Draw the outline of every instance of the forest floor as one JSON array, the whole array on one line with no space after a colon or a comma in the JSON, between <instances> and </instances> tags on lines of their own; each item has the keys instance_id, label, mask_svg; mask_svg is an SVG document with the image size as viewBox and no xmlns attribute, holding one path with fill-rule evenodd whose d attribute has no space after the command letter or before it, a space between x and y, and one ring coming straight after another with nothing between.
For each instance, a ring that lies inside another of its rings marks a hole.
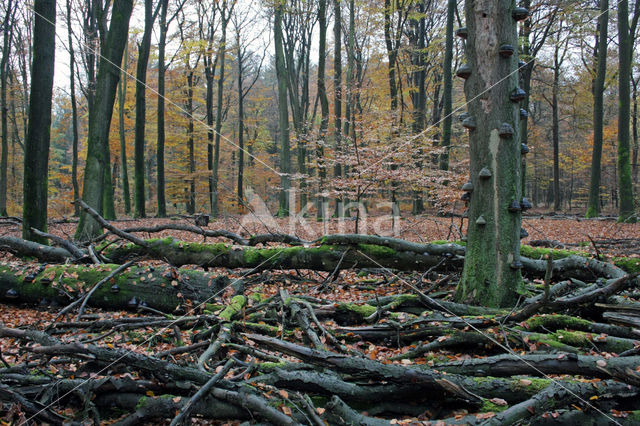
<instances>
[{"instance_id":1,"label":"forest floor","mask_svg":"<svg viewBox=\"0 0 640 426\"><path fill-rule=\"evenodd\" d=\"M264 420L276 424L287 424L287 419L313 424L425 424L538 422L581 421L602 416L593 424L630 423L640 411L637 397L640 386L640 311L637 303L638 289L625 296L634 307L625 313L636 319L606 320L606 312L616 311L607 300L590 301L585 309L556 308L509 326L496 322L497 315L444 316L402 296L422 292L439 301L451 301L457 272L405 272L380 269L346 269L336 273L307 270L274 270L248 274L243 270L216 268L208 272L244 282L241 290L230 284L214 298L189 309L179 317L148 309L110 311L88 306L81 318L58 314L64 306L56 304L27 305L0 304L0 357L0 397L2 422L64 423L65 419L105 424L167 424L193 400L185 417L202 424ZM586 257L640 259L640 224L621 224L605 219L594 220L538 214L523 216L523 226L529 234L522 243L584 252ZM210 223L206 229L225 229L246 237L256 233L283 232L311 242L325 233L354 233L355 220L331 220L325 227L311 218L296 224L283 220L230 217ZM368 233L385 232L412 242L459 241L464 230L460 218L423 216L401 218L394 226L388 218L369 218ZM162 370L169 364L222 376L212 382L226 381L208 396L194 397L194 391L206 383L190 376L192 370L160 374L148 364L155 358L163 359ZM169 230L139 235L144 238L169 238L202 244L203 236L184 231ZM186 218L114 221L118 228L192 222ZM594 373L585 373L546 366L544 357L561 362L566 358L584 367L592 361ZM0 250L0 263L33 270L42 265ZM74 234L75 223L50 222L49 233L68 239ZM396 377L400 370L382 370L390 366L442 373L437 378L416 376ZM531 368L522 365L492 369L504 353L523 357ZM20 236L20 223L0 220L0 236ZM412 390L412 382L423 392L449 393L443 402L437 404ZM631 364L603 373L608 361L622 354ZM241 382L250 383L259 399L254 400L232 387ZM158 260L136 260L137 266L152 271L163 263ZM492 360L474 370L465 370L465 360ZM533 278L527 281L536 296L545 280ZM215 413L203 405L212 394L218 400ZM468 378L476 375L490 378L489 387ZM125 351L149 358L123 361ZM324 349L339 353L331 359L322 359ZM108 392L106 377L122 395ZM363 360L359 366L342 365L351 359ZM96 352L100 349L117 351L112 356ZM25 338L17 330L39 333ZM70 345L79 343L92 348L83 350ZM229 241L206 237L206 243ZM544 399L558 400L558 405L548 404ZM235 307L239 293L246 297ZM185 315L192 319L176 325ZM602 381L609 393L597 387ZM78 388L90 396L76 395ZM93 325L112 321L102 328ZM559 382L562 389L550 389ZM582 325L571 327L579 319Z\"/></svg>"}]
</instances>

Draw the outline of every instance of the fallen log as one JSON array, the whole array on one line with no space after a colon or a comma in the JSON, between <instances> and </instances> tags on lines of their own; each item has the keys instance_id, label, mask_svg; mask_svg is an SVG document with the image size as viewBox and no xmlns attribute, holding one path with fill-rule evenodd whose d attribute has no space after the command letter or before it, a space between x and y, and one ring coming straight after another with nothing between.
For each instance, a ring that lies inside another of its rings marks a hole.
<instances>
[{"instance_id":1,"label":"fallen log","mask_svg":"<svg viewBox=\"0 0 640 426\"><path fill-rule=\"evenodd\" d=\"M519 375L531 375L536 376L552 374L560 374L581 375L587 377L610 379L618 379L635 386L640 383L640 374L634 370L640 365L640 356L619 357L606 359L602 357L562 353L554 354L500 355L479 359L469 359L438 364L434 368L439 371L456 374L480 376L488 376L505 377Z\"/></svg>"},{"instance_id":2,"label":"fallen log","mask_svg":"<svg viewBox=\"0 0 640 426\"><path fill-rule=\"evenodd\" d=\"M169 267L132 267L113 278L98 288L87 302L91 306L117 310L136 309L140 304L167 313L173 312L188 299L196 303L213 297L230 284L230 280L223 276L216 276L196 270L179 270ZM15 303L52 304L64 306L75 301L93 286L117 269L119 265L92 265L82 266L50 265L35 271L31 268L0 264L0 301Z\"/></svg>"},{"instance_id":3,"label":"fallen log","mask_svg":"<svg viewBox=\"0 0 640 426\"><path fill-rule=\"evenodd\" d=\"M461 386L452 382L439 373L427 370L420 370L391 364L387 365L368 359L352 357L326 351L320 351L277 339L255 334L243 334L248 338L258 343L313 364L335 369L341 372L360 375L364 377L384 379L389 382L403 383L410 382L425 389L429 389L471 405L478 405L482 402L477 396L472 394Z\"/></svg>"}]
</instances>

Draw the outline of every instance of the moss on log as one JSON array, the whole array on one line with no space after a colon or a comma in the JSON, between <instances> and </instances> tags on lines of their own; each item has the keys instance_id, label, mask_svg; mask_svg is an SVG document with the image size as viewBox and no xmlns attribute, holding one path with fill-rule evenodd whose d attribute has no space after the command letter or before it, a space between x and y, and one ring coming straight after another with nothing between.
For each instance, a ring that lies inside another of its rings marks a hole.
<instances>
[{"instance_id":1,"label":"moss on log","mask_svg":"<svg viewBox=\"0 0 640 426\"><path fill-rule=\"evenodd\" d=\"M88 305L109 309L131 309L144 302L147 306L165 312L174 312L186 299L195 302L203 301L213 296L229 283L228 278L215 276L198 271L188 270L178 270L168 267L139 267L133 266L98 288L88 301ZM61 306L68 304L112 272L118 265L77 266L57 265L49 265L34 271L30 268L7 265L0 265L0 302L40 303L45 304L54 302Z\"/></svg>"},{"instance_id":2,"label":"moss on log","mask_svg":"<svg viewBox=\"0 0 640 426\"><path fill-rule=\"evenodd\" d=\"M180 242L170 238L154 240L147 240L148 248L132 244L107 249L104 254L116 263L121 263L132 257L139 256L162 259L175 266L193 264L208 268L214 267L269 269L311 269L321 271L333 271L337 268L342 269L372 267L383 267L402 270L420 270L439 265L443 268L450 267L461 267L461 259L451 258L442 263L445 253L437 253L409 251L400 251L390 247L370 244L356 244L352 246L334 245L257 248L253 247L235 248L225 244L208 244Z\"/></svg>"}]
</instances>

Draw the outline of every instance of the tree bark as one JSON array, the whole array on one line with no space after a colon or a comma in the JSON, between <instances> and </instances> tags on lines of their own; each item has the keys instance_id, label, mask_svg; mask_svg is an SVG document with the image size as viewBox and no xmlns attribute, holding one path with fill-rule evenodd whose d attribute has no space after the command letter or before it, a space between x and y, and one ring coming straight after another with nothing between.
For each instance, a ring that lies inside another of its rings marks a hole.
<instances>
[{"instance_id":1,"label":"tree bark","mask_svg":"<svg viewBox=\"0 0 640 426\"><path fill-rule=\"evenodd\" d=\"M631 176L630 151L630 80L632 52L632 46L628 20L629 16L628 5L628 0L621 0L618 4L618 29L619 51L618 59L619 63L618 77L619 88L618 133L617 158L619 201L619 212L618 221L627 221L636 222L633 200L633 186Z\"/></svg>"},{"instance_id":2,"label":"tree bark","mask_svg":"<svg viewBox=\"0 0 640 426\"><path fill-rule=\"evenodd\" d=\"M0 216L7 216L7 194L8 184L7 180L8 174L8 116L7 87L9 78L8 71L9 57L11 50L11 44L13 32L11 29L15 12L13 5L13 0L9 0L5 6L5 16L3 24L3 37L2 58L0 62L0 105L2 141L0 163Z\"/></svg>"},{"instance_id":3,"label":"tree bark","mask_svg":"<svg viewBox=\"0 0 640 426\"><path fill-rule=\"evenodd\" d=\"M223 0L220 12L221 14L221 29L222 33L217 56L220 64L220 69L218 77L217 86L216 114L215 131L215 137L211 177L212 186L211 191L211 214L214 218L218 216L219 212L218 199L218 174L220 158L220 143L222 123L223 97L224 84L225 64L226 40L226 31L230 12L227 11L227 1Z\"/></svg>"},{"instance_id":4,"label":"tree bark","mask_svg":"<svg viewBox=\"0 0 640 426\"><path fill-rule=\"evenodd\" d=\"M290 152L289 129L287 99L287 79L283 43L282 19L284 4L279 4L275 7L274 20L274 38L276 57L276 72L278 84L278 100L279 122L280 148L280 172L281 172L278 216L285 217L289 215L290 211L289 198L291 185L290 180L291 165Z\"/></svg>"},{"instance_id":5,"label":"tree bark","mask_svg":"<svg viewBox=\"0 0 640 426\"><path fill-rule=\"evenodd\" d=\"M593 110L594 123L593 124L593 147L590 178L589 196L586 215L587 218L596 217L600 214L600 195L601 173L601 166L603 139L603 127L604 111L603 107L604 97L604 86L606 75L606 61L608 50L608 0L600 0L600 16L598 22L599 35L597 45L597 73L593 88L594 103Z\"/></svg>"},{"instance_id":6,"label":"tree bark","mask_svg":"<svg viewBox=\"0 0 640 426\"><path fill-rule=\"evenodd\" d=\"M177 270L167 265L159 268L139 267L132 267L116 276L107 283L97 288L88 301L87 305L112 310L135 309L144 302L148 307L171 314L188 300L195 301L203 301L212 297L231 282L225 277L216 277L199 271ZM36 274L24 274L20 269L2 265L0 269L0 294L3 302L36 303L46 304L55 303L60 306L65 306L87 291L95 284L108 276L118 265L82 266L50 266ZM18 295L10 298L5 295L12 288Z\"/></svg>"},{"instance_id":7,"label":"tree bark","mask_svg":"<svg viewBox=\"0 0 640 426\"><path fill-rule=\"evenodd\" d=\"M153 22L155 17L153 11L153 0L145 0L145 7L144 30L142 40L138 47L138 59L136 71L136 108L134 150L134 161L135 165L134 172L134 216L140 218L146 217L145 202L145 135L146 113L146 83L147 67L150 51Z\"/></svg>"},{"instance_id":8,"label":"tree bark","mask_svg":"<svg viewBox=\"0 0 640 426\"><path fill-rule=\"evenodd\" d=\"M166 69L165 60L166 38L168 28L167 23L167 16L168 0L160 0L160 23L159 21L160 36L158 44L158 93L157 116L157 148L156 152L157 174L157 217L166 217L165 182L164 160L165 146L165 75Z\"/></svg>"},{"instance_id":9,"label":"tree bark","mask_svg":"<svg viewBox=\"0 0 640 426\"><path fill-rule=\"evenodd\" d=\"M520 203L521 196L520 129L519 104L510 100L510 96L518 86L517 66L518 54L503 59L497 51L500 44L517 45L516 21L511 17L513 2L506 0L495 2L483 0L465 3L466 21L469 32L466 49L467 62L473 72L465 83L465 93L469 103L469 111L476 124L475 130L470 130L470 174L473 187L469 211L468 239L463 274L459 284L457 298L464 301L475 301L490 306L513 306L522 287L520 255L520 236L521 216L520 211L510 212L508 208L512 202ZM489 178L479 178L479 171L486 168L491 173Z\"/></svg>"},{"instance_id":10,"label":"tree bark","mask_svg":"<svg viewBox=\"0 0 640 426\"><path fill-rule=\"evenodd\" d=\"M318 7L319 33L319 45L318 49L319 53L317 81L318 89L318 96L321 108L321 119L319 133L319 140L317 144L316 152L319 181L318 185L317 208L316 216L318 220L325 220L327 198L323 195L326 190L326 181L327 175L325 153L326 138L329 121L329 107L325 81L326 53L326 34L327 30L326 13L326 0L318 0Z\"/></svg>"},{"instance_id":11,"label":"tree bark","mask_svg":"<svg viewBox=\"0 0 640 426\"><path fill-rule=\"evenodd\" d=\"M56 5L55 0L37 0L34 4L35 22L33 32L33 61L31 71L31 77L29 105L29 119L27 137L25 144L24 178L23 185L23 213L22 232L23 238L39 242L44 242L43 238L31 232L32 227L42 231L47 231L48 169L54 68Z\"/></svg>"},{"instance_id":12,"label":"tree bark","mask_svg":"<svg viewBox=\"0 0 640 426\"><path fill-rule=\"evenodd\" d=\"M120 83L118 86L118 97L119 105L118 114L119 122L120 144L121 168L121 183L123 194L124 210L127 215L131 213L129 175L128 176L127 154L125 128L125 111L127 84L127 79L128 57L127 53L128 49L128 42L124 49L124 55L122 75Z\"/></svg>"},{"instance_id":13,"label":"tree bark","mask_svg":"<svg viewBox=\"0 0 640 426\"><path fill-rule=\"evenodd\" d=\"M442 138L440 144L444 147L444 151L440 156L439 166L441 170L448 170L449 166L449 147L451 143L452 111L452 98L453 92L452 77L453 41L453 26L454 14L456 6L456 0L448 0L447 7L447 18L445 40L445 53L443 69L444 78L443 79L443 111L444 117L442 131Z\"/></svg>"},{"instance_id":14,"label":"tree bark","mask_svg":"<svg viewBox=\"0 0 640 426\"><path fill-rule=\"evenodd\" d=\"M108 147L110 126L120 74L117 64L121 64L124 48L127 42L130 15L132 10L132 0L123 0L114 3L110 27L102 50L103 54L98 72L95 101L89 120L88 146L83 188L83 200L97 211L102 210L104 178L105 168L109 167L106 154ZM101 232L101 226L92 218L82 211L76 231L75 238L80 240L93 238Z\"/></svg>"}]
</instances>

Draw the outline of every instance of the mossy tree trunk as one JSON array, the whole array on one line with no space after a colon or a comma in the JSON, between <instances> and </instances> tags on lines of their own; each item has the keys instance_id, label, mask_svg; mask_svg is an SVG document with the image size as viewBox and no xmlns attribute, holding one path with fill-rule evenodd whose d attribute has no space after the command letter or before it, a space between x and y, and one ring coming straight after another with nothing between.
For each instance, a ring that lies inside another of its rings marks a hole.
<instances>
[{"instance_id":1,"label":"mossy tree trunk","mask_svg":"<svg viewBox=\"0 0 640 426\"><path fill-rule=\"evenodd\" d=\"M47 231L48 169L54 65L56 4L55 0L36 0L34 4L35 20L33 32L33 59L31 71L31 89L29 103L29 119L27 137L25 143L23 195L23 223L22 232L23 238L43 243L47 241L31 232L32 227L42 231Z\"/></svg>"},{"instance_id":2,"label":"mossy tree trunk","mask_svg":"<svg viewBox=\"0 0 640 426\"><path fill-rule=\"evenodd\" d=\"M618 144L617 149L618 157L617 161L619 198L619 221L634 221L633 189L631 175L630 152L630 80L632 53L632 45L628 19L629 15L628 8L628 0L623 0L618 3L619 72L619 100L618 123Z\"/></svg>"},{"instance_id":3,"label":"mossy tree trunk","mask_svg":"<svg viewBox=\"0 0 640 426\"><path fill-rule=\"evenodd\" d=\"M516 20L511 16L516 4L511 0L490 1L486 0L466 0L465 7L468 36L466 51L467 61L472 71L465 84L465 93L469 103L469 112L476 124L475 130L470 130L470 169L473 188L470 204L467 251L463 273L458 289L458 299L493 306L507 306L513 304L522 285L520 254L520 236L521 216L519 211L509 212L509 206L514 202L520 202L521 192L521 165L519 131L519 103L511 101L511 94L518 88L517 53L505 58L499 54L500 46L506 44L517 46ZM479 176L481 169L486 169L483 177Z\"/></svg>"},{"instance_id":4,"label":"mossy tree trunk","mask_svg":"<svg viewBox=\"0 0 640 426\"><path fill-rule=\"evenodd\" d=\"M95 99L89 118L88 146L83 189L83 200L97 211L102 210L105 167L109 167L107 157L110 126L120 74L116 64L121 64L124 49L127 41L129 22L133 5L133 0L123 0L114 3L110 27L102 48L102 55L97 78ZM101 226L85 212L81 212L80 219L75 235L75 239L83 239L95 237L101 232Z\"/></svg>"},{"instance_id":5,"label":"mossy tree trunk","mask_svg":"<svg viewBox=\"0 0 640 426\"><path fill-rule=\"evenodd\" d=\"M594 103L593 110L594 121L593 126L594 130L589 195L586 217L589 218L598 216L600 212L600 194L601 172L601 165L603 138L603 115L604 86L606 74L606 63L608 40L608 0L600 0L600 17L598 23L599 35L597 45L597 73L593 88Z\"/></svg>"}]
</instances>

